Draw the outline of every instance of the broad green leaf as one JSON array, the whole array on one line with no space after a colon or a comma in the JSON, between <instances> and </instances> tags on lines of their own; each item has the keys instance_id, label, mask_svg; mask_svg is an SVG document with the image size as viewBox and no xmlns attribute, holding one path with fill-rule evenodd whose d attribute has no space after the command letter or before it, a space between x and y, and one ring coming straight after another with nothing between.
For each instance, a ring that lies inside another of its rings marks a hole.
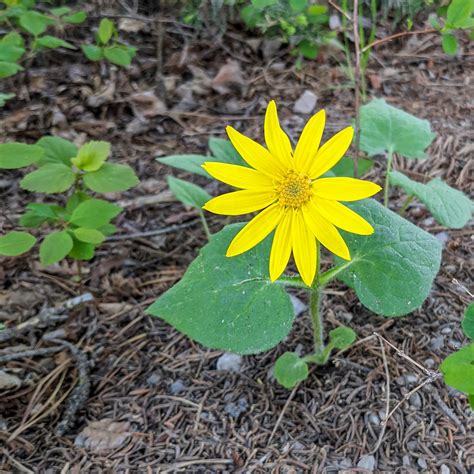
<instances>
[{"instance_id":1,"label":"broad green leaf","mask_svg":"<svg viewBox=\"0 0 474 474\"><path fill-rule=\"evenodd\" d=\"M71 213L75 210L77 206L83 202L88 200L92 197L83 192L76 192L70 196L66 204L66 208L67 212Z\"/></svg>"},{"instance_id":2,"label":"broad green leaf","mask_svg":"<svg viewBox=\"0 0 474 474\"><path fill-rule=\"evenodd\" d=\"M76 12L76 13L64 16L62 19L65 23L74 24L78 24L82 23L86 20L87 16L86 12L82 11L81 11Z\"/></svg>"},{"instance_id":3,"label":"broad green leaf","mask_svg":"<svg viewBox=\"0 0 474 474\"><path fill-rule=\"evenodd\" d=\"M93 244L82 242L73 237L73 247L67 255L75 260L89 260L93 258L95 253L95 245Z\"/></svg>"},{"instance_id":4,"label":"broad green leaf","mask_svg":"<svg viewBox=\"0 0 474 474\"><path fill-rule=\"evenodd\" d=\"M308 5L308 0L289 0L289 4L291 9L294 13L298 13L304 10Z\"/></svg>"},{"instance_id":5,"label":"broad green leaf","mask_svg":"<svg viewBox=\"0 0 474 474\"><path fill-rule=\"evenodd\" d=\"M76 157L71 160L72 164L81 170L90 172L99 170L107 159L110 153L110 143L103 141L90 141L80 147Z\"/></svg>"},{"instance_id":6,"label":"broad green leaf","mask_svg":"<svg viewBox=\"0 0 474 474\"><path fill-rule=\"evenodd\" d=\"M34 211L37 215L52 219L56 219L57 215L55 209L56 206L54 206L42 203L31 203L26 206L27 209Z\"/></svg>"},{"instance_id":7,"label":"broad green leaf","mask_svg":"<svg viewBox=\"0 0 474 474\"><path fill-rule=\"evenodd\" d=\"M113 46L104 48L104 54L105 58L109 60L112 63L121 66L126 66L130 65L132 58L124 48L120 46Z\"/></svg>"},{"instance_id":8,"label":"broad green leaf","mask_svg":"<svg viewBox=\"0 0 474 474\"><path fill-rule=\"evenodd\" d=\"M0 93L0 107L4 107L7 101L15 97L15 94L11 93Z\"/></svg>"},{"instance_id":9,"label":"broad green leaf","mask_svg":"<svg viewBox=\"0 0 474 474\"><path fill-rule=\"evenodd\" d=\"M19 20L20 24L23 28L34 36L37 36L41 34L46 30L48 26L54 22L46 16L36 11L28 11L22 15Z\"/></svg>"},{"instance_id":10,"label":"broad green leaf","mask_svg":"<svg viewBox=\"0 0 474 474\"><path fill-rule=\"evenodd\" d=\"M67 7L60 7L56 8L52 8L50 11L50 12L53 16L60 17L70 12L71 10L71 8Z\"/></svg>"},{"instance_id":11,"label":"broad green leaf","mask_svg":"<svg viewBox=\"0 0 474 474\"><path fill-rule=\"evenodd\" d=\"M251 29L255 28L258 24L264 20L263 16L258 9L257 9L252 5L247 5L240 9L240 16L242 20L247 27L247 28Z\"/></svg>"},{"instance_id":12,"label":"broad green leaf","mask_svg":"<svg viewBox=\"0 0 474 474\"><path fill-rule=\"evenodd\" d=\"M20 185L23 189L34 192L41 192L51 194L64 192L74 184L76 177L71 168L63 164L52 164L47 164L28 174L21 180Z\"/></svg>"},{"instance_id":13,"label":"broad green leaf","mask_svg":"<svg viewBox=\"0 0 474 474\"><path fill-rule=\"evenodd\" d=\"M370 236L361 236L341 231L351 253L352 260L346 263L345 269L337 277L348 282L355 290L362 304L375 313L390 317L404 315L413 311L420 306L429 294L434 279L439 269L441 258L441 244L436 238L386 208L373 199L367 199L349 204L351 208L367 220L374 226L375 232Z\"/></svg>"},{"instance_id":14,"label":"broad green leaf","mask_svg":"<svg viewBox=\"0 0 474 474\"><path fill-rule=\"evenodd\" d=\"M455 55L457 51L458 47L458 42L455 36L449 33L444 33L442 36L442 47L445 53L449 55Z\"/></svg>"},{"instance_id":15,"label":"broad green leaf","mask_svg":"<svg viewBox=\"0 0 474 474\"><path fill-rule=\"evenodd\" d=\"M276 5L278 2L278 0L251 0L252 5L256 8L259 9L263 9Z\"/></svg>"},{"instance_id":16,"label":"broad green leaf","mask_svg":"<svg viewBox=\"0 0 474 474\"><path fill-rule=\"evenodd\" d=\"M122 208L103 200L97 199L90 199L83 202L76 207L72 213L70 220L70 223L80 227L84 227L94 229L98 229L107 224L121 212Z\"/></svg>"},{"instance_id":17,"label":"broad green leaf","mask_svg":"<svg viewBox=\"0 0 474 474\"><path fill-rule=\"evenodd\" d=\"M3 144L0 144L0 169L15 169L28 166L36 162L42 158L44 151L39 146L19 143L7 143Z\"/></svg>"},{"instance_id":18,"label":"broad green leaf","mask_svg":"<svg viewBox=\"0 0 474 474\"><path fill-rule=\"evenodd\" d=\"M24 55L25 51L22 38L17 33L11 32L3 37L0 41L0 60L9 63L14 63L20 59Z\"/></svg>"},{"instance_id":19,"label":"broad green leaf","mask_svg":"<svg viewBox=\"0 0 474 474\"><path fill-rule=\"evenodd\" d=\"M472 202L464 193L449 186L439 178L436 178L426 184L419 183L412 180L400 172L392 171L389 176L391 183L403 188L407 194L416 196L422 202L423 202L433 215L437 222L449 228L461 228L470 220L474 206Z\"/></svg>"},{"instance_id":20,"label":"broad green leaf","mask_svg":"<svg viewBox=\"0 0 474 474\"><path fill-rule=\"evenodd\" d=\"M308 40L302 40L298 45L298 49L302 56L307 59L314 59L317 57L319 50L318 46L312 42Z\"/></svg>"},{"instance_id":21,"label":"broad green leaf","mask_svg":"<svg viewBox=\"0 0 474 474\"><path fill-rule=\"evenodd\" d=\"M339 350L345 349L351 346L355 341L357 337L356 333L349 327L342 326L337 328L330 331L329 334L329 344L332 348L341 349Z\"/></svg>"},{"instance_id":22,"label":"broad green leaf","mask_svg":"<svg viewBox=\"0 0 474 474\"><path fill-rule=\"evenodd\" d=\"M86 173L84 176L84 184L93 191L98 192L115 192L124 191L136 186L139 182L139 180L132 168L127 165L104 163L100 169L96 171Z\"/></svg>"},{"instance_id":23,"label":"broad green leaf","mask_svg":"<svg viewBox=\"0 0 474 474\"><path fill-rule=\"evenodd\" d=\"M98 61L102 59L103 57L103 50L101 47L91 44L82 44L81 48L83 52L88 59L92 61Z\"/></svg>"},{"instance_id":24,"label":"broad green leaf","mask_svg":"<svg viewBox=\"0 0 474 474\"><path fill-rule=\"evenodd\" d=\"M211 199L211 196L201 187L189 182L169 176L167 179L170 189L177 199L185 205L200 209L201 209L204 204Z\"/></svg>"},{"instance_id":25,"label":"broad green leaf","mask_svg":"<svg viewBox=\"0 0 474 474\"><path fill-rule=\"evenodd\" d=\"M106 44L111 38L114 32L114 23L110 20L106 18L103 18L99 24L98 37L100 40L102 44Z\"/></svg>"},{"instance_id":26,"label":"broad green leaf","mask_svg":"<svg viewBox=\"0 0 474 474\"><path fill-rule=\"evenodd\" d=\"M462 323L462 327L465 334L469 338L474 341L474 303L471 303L466 309Z\"/></svg>"},{"instance_id":27,"label":"broad green leaf","mask_svg":"<svg viewBox=\"0 0 474 474\"><path fill-rule=\"evenodd\" d=\"M354 177L354 159L351 157L344 157L326 174L340 177ZM373 160L360 158L358 160L358 175L359 177L364 175L372 168L374 164Z\"/></svg>"},{"instance_id":28,"label":"broad green leaf","mask_svg":"<svg viewBox=\"0 0 474 474\"><path fill-rule=\"evenodd\" d=\"M0 61L0 79L3 78L9 77L16 74L18 72L23 70L25 69L21 66L15 63Z\"/></svg>"},{"instance_id":29,"label":"broad green leaf","mask_svg":"<svg viewBox=\"0 0 474 474\"><path fill-rule=\"evenodd\" d=\"M200 166L207 161L217 161L211 157L203 155L173 155L161 158L162 157L156 158L160 163L179 169L203 176L209 178L211 176Z\"/></svg>"},{"instance_id":30,"label":"broad green leaf","mask_svg":"<svg viewBox=\"0 0 474 474\"><path fill-rule=\"evenodd\" d=\"M26 206L28 210L20 219L20 225L26 227L38 227L42 224L47 221L54 221L58 219L58 216L55 209L57 206L50 205L41 203L31 203Z\"/></svg>"},{"instance_id":31,"label":"broad green leaf","mask_svg":"<svg viewBox=\"0 0 474 474\"><path fill-rule=\"evenodd\" d=\"M469 28L473 26L473 20L472 16L474 11L474 2L471 0L452 0L447 9L447 22L451 26L455 28Z\"/></svg>"},{"instance_id":32,"label":"broad green leaf","mask_svg":"<svg viewBox=\"0 0 474 474\"><path fill-rule=\"evenodd\" d=\"M110 224L105 224L105 225L100 227L98 230L106 236L108 236L114 234L117 230L116 226L112 224L108 223Z\"/></svg>"},{"instance_id":33,"label":"broad green leaf","mask_svg":"<svg viewBox=\"0 0 474 474\"><path fill-rule=\"evenodd\" d=\"M309 16L315 16L315 17L323 15L327 13L328 9L329 8L325 5L319 5L315 4L317 5L310 5L307 11Z\"/></svg>"},{"instance_id":34,"label":"broad green leaf","mask_svg":"<svg viewBox=\"0 0 474 474\"><path fill-rule=\"evenodd\" d=\"M54 232L46 236L40 246L40 261L42 265L50 265L58 262L67 256L73 247L73 242L72 238L66 230Z\"/></svg>"},{"instance_id":35,"label":"broad green leaf","mask_svg":"<svg viewBox=\"0 0 474 474\"><path fill-rule=\"evenodd\" d=\"M465 347L447 357L440 366L446 384L460 391L470 394L474 394L474 344L470 344L469 346Z\"/></svg>"},{"instance_id":36,"label":"broad green leaf","mask_svg":"<svg viewBox=\"0 0 474 474\"><path fill-rule=\"evenodd\" d=\"M198 257L192 262L181 281L165 293L151 306L147 309L147 313L161 318L189 337L208 347L243 354L258 353L272 348L285 338L291 328L294 317L294 311L288 295L280 284L271 284L268 274L268 265L271 240L267 238L264 242L251 250L237 257L227 258L225 254L230 242L244 224L228 225L220 232L212 236L210 243L202 248Z\"/></svg>"},{"instance_id":37,"label":"broad green leaf","mask_svg":"<svg viewBox=\"0 0 474 474\"><path fill-rule=\"evenodd\" d=\"M62 47L69 49L77 49L73 45L59 38L49 35L44 35L36 40L36 45L46 48L53 49L57 48Z\"/></svg>"},{"instance_id":38,"label":"broad green leaf","mask_svg":"<svg viewBox=\"0 0 474 474\"><path fill-rule=\"evenodd\" d=\"M213 161L232 164L248 167L247 163L244 161L230 141L225 139L219 138L211 137L208 142L208 146L212 154L213 158L206 157L206 161Z\"/></svg>"},{"instance_id":39,"label":"broad green leaf","mask_svg":"<svg viewBox=\"0 0 474 474\"><path fill-rule=\"evenodd\" d=\"M30 234L26 232L12 231L0 237L0 255L7 256L17 256L26 252L30 250L36 242L36 238Z\"/></svg>"},{"instance_id":40,"label":"broad green leaf","mask_svg":"<svg viewBox=\"0 0 474 474\"><path fill-rule=\"evenodd\" d=\"M57 136L44 136L35 144L44 149L44 155L39 163L40 166L49 163L61 163L71 168L71 159L77 155L78 150L75 144L67 140Z\"/></svg>"},{"instance_id":41,"label":"broad green leaf","mask_svg":"<svg viewBox=\"0 0 474 474\"><path fill-rule=\"evenodd\" d=\"M436 135L431 131L430 123L426 120L422 120L414 116L388 104L382 99L375 99L360 108L360 125L361 131L360 148L371 156L385 153L390 150L409 158L426 158L425 151Z\"/></svg>"},{"instance_id":42,"label":"broad green leaf","mask_svg":"<svg viewBox=\"0 0 474 474\"><path fill-rule=\"evenodd\" d=\"M82 228L75 229L73 232L76 239L82 242L88 243L92 244L97 245L101 243L105 240L105 236L99 230L86 228L80 227Z\"/></svg>"},{"instance_id":43,"label":"broad green leaf","mask_svg":"<svg viewBox=\"0 0 474 474\"><path fill-rule=\"evenodd\" d=\"M275 364L274 373L276 379L283 387L290 389L297 385L300 382L304 380L308 377L308 364L294 352L286 352L278 358Z\"/></svg>"}]
</instances>

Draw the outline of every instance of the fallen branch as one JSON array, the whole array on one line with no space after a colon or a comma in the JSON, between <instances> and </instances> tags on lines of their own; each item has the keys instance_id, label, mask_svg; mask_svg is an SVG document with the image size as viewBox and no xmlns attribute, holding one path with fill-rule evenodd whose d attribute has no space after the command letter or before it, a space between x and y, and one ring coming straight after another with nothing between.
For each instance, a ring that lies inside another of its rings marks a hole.
<instances>
[{"instance_id":1,"label":"fallen branch","mask_svg":"<svg viewBox=\"0 0 474 474\"><path fill-rule=\"evenodd\" d=\"M63 350L63 346L56 346L54 347L46 348L34 349L18 352L13 353L0 356L0 363L3 363L15 360L32 357L41 356L47 355L59 352Z\"/></svg>"}]
</instances>

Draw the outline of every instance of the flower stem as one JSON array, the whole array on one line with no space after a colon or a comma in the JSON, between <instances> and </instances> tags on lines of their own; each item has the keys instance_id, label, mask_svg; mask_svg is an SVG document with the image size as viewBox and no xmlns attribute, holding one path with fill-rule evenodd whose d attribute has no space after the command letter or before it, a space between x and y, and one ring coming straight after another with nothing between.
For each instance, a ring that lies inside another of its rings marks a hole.
<instances>
[{"instance_id":1,"label":"flower stem","mask_svg":"<svg viewBox=\"0 0 474 474\"><path fill-rule=\"evenodd\" d=\"M283 275L276 281L290 287L309 289L308 288L308 287L303 281L300 276L287 276Z\"/></svg>"},{"instance_id":2,"label":"flower stem","mask_svg":"<svg viewBox=\"0 0 474 474\"><path fill-rule=\"evenodd\" d=\"M202 224L208 241L210 241L211 237L211 235L206 219L202 210L199 210L199 213Z\"/></svg>"},{"instance_id":3,"label":"flower stem","mask_svg":"<svg viewBox=\"0 0 474 474\"><path fill-rule=\"evenodd\" d=\"M324 329L321 314L320 308L321 298L321 291L319 287L316 287L311 290L310 301L310 311L313 328L314 342L314 355L318 356L322 354L324 350Z\"/></svg>"},{"instance_id":4,"label":"flower stem","mask_svg":"<svg viewBox=\"0 0 474 474\"><path fill-rule=\"evenodd\" d=\"M406 210L413 200L415 196L412 194L411 194L407 196L407 197L399 211L399 215L402 216L404 215Z\"/></svg>"},{"instance_id":5,"label":"flower stem","mask_svg":"<svg viewBox=\"0 0 474 474\"><path fill-rule=\"evenodd\" d=\"M385 179L384 190L384 206L388 208L389 194L389 190L390 184L389 177L392 166L393 156L393 152L391 148L389 148L387 158L387 167Z\"/></svg>"}]
</instances>

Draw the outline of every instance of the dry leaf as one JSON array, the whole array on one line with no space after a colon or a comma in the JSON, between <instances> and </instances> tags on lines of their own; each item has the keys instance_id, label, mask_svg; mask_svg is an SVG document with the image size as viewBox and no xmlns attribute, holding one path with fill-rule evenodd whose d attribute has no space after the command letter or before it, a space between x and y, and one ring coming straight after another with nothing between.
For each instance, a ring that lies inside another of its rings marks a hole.
<instances>
[{"instance_id":1,"label":"dry leaf","mask_svg":"<svg viewBox=\"0 0 474 474\"><path fill-rule=\"evenodd\" d=\"M0 370L0 390L6 390L15 389L21 387L22 383L22 380L18 377L16 375L10 374L2 370Z\"/></svg>"},{"instance_id":2,"label":"dry leaf","mask_svg":"<svg viewBox=\"0 0 474 474\"><path fill-rule=\"evenodd\" d=\"M217 74L212 81L212 88L216 91L222 94L231 93L232 91L237 89L239 92L246 84L241 71L240 64L236 61L230 60L224 65L220 68Z\"/></svg>"},{"instance_id":3,"label":"dry leaf","mask_svg":"<svg viewBox=\"0 0 474 474\"><path fill-rule=\"evenodd\" d=\"M130 424L128 421L122 422L117 422L109 418L105 418L101 420L90 422L88 426L77 436L74 442L75 446L85 448L91 451L98 452L113 450L119 448L128 441L131 435L128 431L130 428Z\"/></svg>"},{"instance_id":4,"label":"dry leaf","mask_svg":"<svg viewBox=\"0 0 474 474\"><path fill-rule=\"evenodd\" d=\"M156 96L151 90L146 92L141 92L133 94L129 97L135 116L142 120L162 114L166 112L167 110L166 106L163 101Z\"/></svg>"}]
</instances>

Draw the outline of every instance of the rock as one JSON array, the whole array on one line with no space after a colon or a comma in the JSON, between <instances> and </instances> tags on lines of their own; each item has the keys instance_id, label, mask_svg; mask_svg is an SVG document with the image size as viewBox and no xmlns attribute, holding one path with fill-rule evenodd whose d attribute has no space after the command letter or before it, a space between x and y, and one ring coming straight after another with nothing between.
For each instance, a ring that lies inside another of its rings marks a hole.
<instances>
[{"instance_id":1,"label":"rock","mask_svg":"<svg viewBox=\"0 0 474 474\"><path fill-rule=\"evenodd\" d=\"M216 366L217 370L227 371L239 373L240 372L242 361L242 356L236 354L230 353L226 353L218 358Z\"/></svg>"},{"instance_id":2,"label":"rock","mask_svg":"<svg viewBox=\"0 0 474 474\"><path fill-rule=\"evenodd\" d=\"M312 91L306 90L297 100L294 105L293 112L301 114L308 114L312 113L316 105L317 101L317 97Z\"/></svg>"},{"instance_id":3,"label":"rock","mask_svg":"<svg viewBox=\"0 0 474 474\"><path fill-rule=\"evenodd\" d=\"M151 387L156 387L159 383L161 379L160 375L157 373L153 373L147 378L146 383L147 385Z\"/></svg>"},{"instance_id":4,"label":"rock","mask_svg":"<svg viewBox=\"0 0 474 474\"><path fill-rule=\"evenodd\" d=\"M414 384L418 381L418 377L414 374L404 374L396 379L396 383L401 386Z\"/></svg>"},{"instance_id":5,"label":"rock","mask_svg":"<svg viewBox=\"0 0 474 474\"><path fill-rule=\"evenodd\" d=\"M410 466L411 462L410 461L410 457L408 455L404 455L402 459L403 466Z\"/></svg>"},{"instance_id":6,"label":"rock","mask_svg":"<svg viewBox=\"0 0 474 474\"><path fill-rule=\"evenodd\" d=\"M441 464L440 470L440 474L449 474L451 473L450 469L447 465L443 464L442 466Z\"/></svg>"},{"instance_id":7,"label":"rock","mask_svg":"<svg viewBox=\"0 0 474 474\"><path fill-rule=\"evenodd\" d=\"M412 440L412 441L407 442L407 447L410 451L414 451L416 450L418 446L418 442L416 440Z\"/></svg>"},{"instance_id":8,"label":"rock","mask_svg":"<svg viewBox=\"0 0 474 474\"><path fill-rule=\"evenodd\" d=\"M303 313L307 308L307 305L304 303L297 297L291 294L290 295L290 299L292 303L295 315L295 317L297 317Z\"/></svg>"},{"instance_id":9,"label":"rock","mask_svg":"<svg viewBox=\"0 0 474 474\"><path fill-rule=\"evenodd\" d=\"M227 403L224 408L225 413L229 415L234 418L238 418L241 414L245 413L248 409L248 402L246 399L242 397L237 403L231 402Z\"/></svg>"},{"instance_id":10,"label":"rock","mask_svg":"<svg viewBox=\"0 0 474 474\"><path fill-rule=\"evenodd\" d=\"M440 241L443 246L445 246L449 239L449 235L447 232L443 231L436 234L435 235L436 238Z\"/></svg>"},{"instance_id":11,"label":"rock","mask_svg":"<svg viewBox=\"0 0 474 474\"><path fill-rule=\"evenodd\" d=\"M357 465L357 467L364 469L368 471L373 472L375 468L375 457L371 455L365 455L360 458L360 459Z\"/></svg>"},{"instance_id":12,"label":"rock","mask_svg":"<svg viewBox=\"0 0 474 474\"><path fill-rule=\"evenodd\" d=\"M0 419L0 430L5 431L7 431L8 427L7 421L5 419L1 418Z\"/></svg>"},{"instance_id":13,"label":"rock","mask_svg":"<svg viewBox=\"0 0 474 474\"><path fill-rule=\"evenodd\" d=\"M452 332L452 328L448 327L444 327L441 331L441 334L450 334Z\"/></svg>"},{"instance_id":14,"label":"rock","mask_svg":"<svg viewBox=\"0 0 474 474\"><path fill-rule=\"evenodd\" d=\"M427 368L433 368L435 366L435 362L434 359L430 358L429 358L427 359L426 359L424 363Z\"/></svg>"},{"instance_id":15,"label":"rock","mask_svg":"<svg viewBox=\"0 0 474 474\"><path fill-rule=\"evenodd\" d=\"M425 469L428 467L426 461L423 457L419 457L421 458L418 458L417 463L418 464L420 468Z\"/></svg>"},{"instance_id":16,"label":"rock","mask_svg":"<svg viewBox=\"0 0 474 474\"><path fill-rule=\"evenodd\" d=\"M430 348L434 350L440 350L444 345L444 335L443 337L442 335L435 338L432 338L430 342Z\"/></svg>"},{"instance_id":17,"label":"rock","mask_svg":"<svg viewBox=\"0 0 474 474\"><path fill-rule=\"evenodd\" d=\"M372 413L371 412L368 419L370 423L377 426L380 425L380 421L381 423L379 416L376 415L378 414Z\"/></svg>"},{"instance_id":18,"label":"rock","mask_svg":"<svg viewBox=\"0 0 474 474\"><path fill-rule=\"evenodd\" d=\"M329 17L329 26L331 30L336 30L340 28L341 26L341 21L339 16L335 14Z\"/></svg>"},{"instance_id":19,"label":"rock","mask_svg":"<svg viewBox=\"0 0 474 474\"><path fill-rule=\"evenodd\" d=\"M186 387L182 380L178 379L169 385L169 390L172 395L177 395L182 392L186 389Z\"/></svg>"},{"instance_id":20,"label":"rock","mask_svg":"<svg viewBox=\"0 0 474 474\"><path fill-rule=\"evenodd\" d=\"M416 392L412 394L409 400L411 406L417 409L421 409L422 405L422 400L420 395Z\"/></svg>"}]
</instances>

